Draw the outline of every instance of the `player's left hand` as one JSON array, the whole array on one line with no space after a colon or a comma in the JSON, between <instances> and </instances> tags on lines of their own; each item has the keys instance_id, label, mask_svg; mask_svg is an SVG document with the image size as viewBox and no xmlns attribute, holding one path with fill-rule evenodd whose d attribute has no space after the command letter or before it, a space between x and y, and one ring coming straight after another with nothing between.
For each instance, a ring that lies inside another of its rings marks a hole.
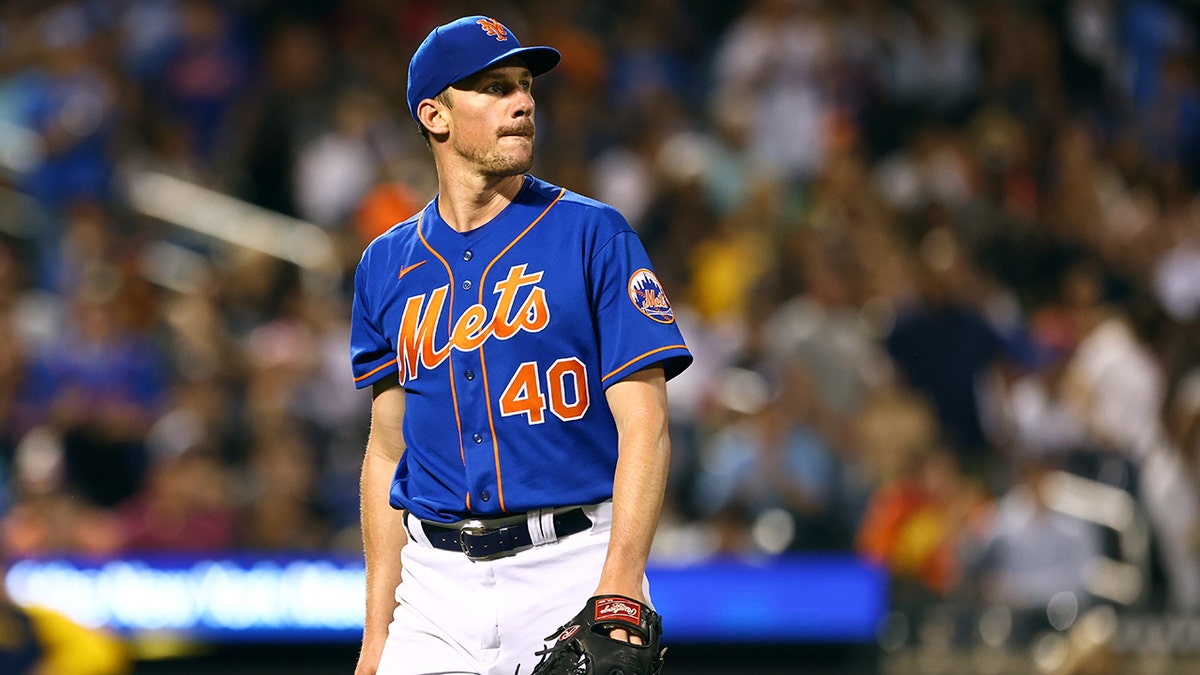
<instances>
[{"instance_id":1,"label":"player's left hand","mask_svg":"<svg viewBox=\"0 0 1200 675\"><path fill-rule=\"evenodd\" d=\"M583 610L545 640L554 640L553 644L536 653L542 658L532 671L532 675L657 675L661 670L664 650L660 651L661 617L651 608L637 600L619 595L598 595L589 599Z\"/></svg>"},{"instance_id":2,"label":"player's left hand","mask_svg":"<svg viewBox=\"0 0 1200 675\"><path fill-rule=\"evenodd\" d=\"M627 642L637 645L645 644L638 634L630 634L627 630L620 628L614 628L609 632L608 636L613 639L618 641Z\"/></svg>"}]
</instances>

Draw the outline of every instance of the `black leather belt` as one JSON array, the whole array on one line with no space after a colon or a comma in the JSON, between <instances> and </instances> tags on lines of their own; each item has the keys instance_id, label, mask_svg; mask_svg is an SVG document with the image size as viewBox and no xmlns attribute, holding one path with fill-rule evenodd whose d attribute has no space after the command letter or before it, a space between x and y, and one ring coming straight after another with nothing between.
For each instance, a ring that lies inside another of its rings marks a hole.
<instances>
[{"instance_id":1,"label":"black leather belt","mask_svg":"<svg viewBox=\"0 0 1200 675\"><path fill-rule=\"evenodd\" d=\"M476 526L448 527L419 520L422 529L432 546L441 550L460 551L473 560L490 559L534 545L533 539L526 520L499 527ZM581 507L553 515L553 524L556 537L560 539L583 531L591 527L592 523Z\"/></svg>"}]
</instances>

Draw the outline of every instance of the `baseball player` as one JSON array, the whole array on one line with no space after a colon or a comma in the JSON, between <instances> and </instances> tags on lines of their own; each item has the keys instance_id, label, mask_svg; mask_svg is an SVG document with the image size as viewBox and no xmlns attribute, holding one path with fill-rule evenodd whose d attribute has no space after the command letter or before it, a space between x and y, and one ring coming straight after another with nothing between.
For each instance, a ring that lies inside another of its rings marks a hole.
<instances>
[{"instance_id":1,"label":"baseball player","mask_svg":"<svg viewBox=\"0 0 1200 675\"><path fill-rule=\"evenodd\" d=\"M567 673L582 663L595 672L637 674L657 672L659 620L649 603L645 566L663 497L669 458L665 383L692 362L666 296L635 233L615 209L530 176L535 129L532 81L558 64L561 54L549 47L523 47L508 28L492 18L471 15L434 29L413 55L408 74L408 107L433 152L440 193L418 213L370 243L356 271L351 353L356 385L373 389L372 420L362 472L362 522L367 569L367 613L358 675L404 675L434 673Z\"/></svg>"}]
</instances>

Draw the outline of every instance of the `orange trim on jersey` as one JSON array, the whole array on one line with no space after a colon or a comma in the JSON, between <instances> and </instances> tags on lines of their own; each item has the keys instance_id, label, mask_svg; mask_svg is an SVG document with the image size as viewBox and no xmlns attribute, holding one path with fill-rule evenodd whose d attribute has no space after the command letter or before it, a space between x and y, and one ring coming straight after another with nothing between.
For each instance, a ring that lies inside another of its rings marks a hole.
<instances>
[{"instance_id":1,"label":"orange trim on jersey","mask_svg":"<svg viewBox=\"0 0 1200 675\"><path fill-rule=\"evenodd\" d=\"M455 383L454 378L453 352L451 348L448 358L449 381L460 449L460 458L465 468L465 449L463 441L463 436ZM446 260L426 241L421 230L421 224L423 220L423 212L417 223L417 233L420 240L427 250L441 262L446 270L449 278L450 288L454 288L454 279L452 271ZM454 321L453 304L454 292L449 293L447 331L448 337L452 335Z\"/></svg>"},{"instance_id":2,"label":"orange trim on jersey","mask_svg":"<svg viewBox=\"0 0 1200 675\"><path fill-rule=\"evenodd\" d=\"M354 382L358 382L368 378L378 372L382 370L398 363L398 358L396 358L375 368L363 375L353 379Z\"/></svg>"},{"instance_id":3,"label":"orange trim on jersey","mask_svg":"<svg viewBox=\"0 0 1200 675\"><path fill-rule=\"evenodd\" d=\"M564 187L555 198L537 218L536 218L518 235L487 265L481 278L479 293L480 304L482 304L484 287L483 280L487 278L488 273L493 265L537 224L558 202L565 194L566 190Z\"/></svg>"},{"instance_id":4,"label":"orange trim on jersey","mask_svg":"<svg viewBox=\"0 0 1200 675\"><path fill-rule=\"evenodd\" d=\"M488 422L493 444L498 497L501 511L506 511L501 475L500 456L500 449L494 423L488 377L482 344L479 348L481 374L485 390L485 398L487 402ZM480 279L479 290L479 302L482 306L486 278L493 265L537 224L559 201L566 194L566 189L562 188L559 193L540 215L536 218L499 253L487 265Z\"/></svg>"},{"instance_id":5,"label":"orange trim on jersey","mask_svg":"<svg viewBox=\"0 0 1200 675\"><path fill-rule=\"evenodd\" d=\"M679 344L661 347L642 354L635 358L628 361L613 371L607 374L602 377L602 382L610 378L632 364L648 356L661 352L676 349L686 349L686 345Z\"/></svg>"}]
</instances>

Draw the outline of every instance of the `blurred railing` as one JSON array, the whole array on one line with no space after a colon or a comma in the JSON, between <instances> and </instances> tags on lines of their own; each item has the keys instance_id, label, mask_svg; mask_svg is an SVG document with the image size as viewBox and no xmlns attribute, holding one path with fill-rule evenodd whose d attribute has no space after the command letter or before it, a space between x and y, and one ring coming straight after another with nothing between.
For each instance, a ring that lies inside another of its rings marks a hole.
<instances>
[{"instance_id":1,"label":"blurred railing","mask_svg":"<svg viewBox=\"0 0 1200 675\"><path fill-rule=\"evenodd\" d=\"M1062 471L1055 471L1044 477L1042 486L1049 509L1110 529L1116 533L1120 559L1104 556L1094 559L1087 569L1081 570L1084 585L1094 596L1128 606L1134 605L1143 598L1149 586L1150 568L1150 530L1133 496L1124 490Z\"/></svg>"},{"instance_id":2,"label":"blurred railing","mask_svg":"<svg viewBox=\"0 0 1200 675\"><path fill-rule=\"evenodd\" d=\"M306 274L306 281L319 291L329 290L336 285L340 273L332 239L323 229L309 222L285 216L179 178L153 171L135 171L125 179L125 195L130 206L138 212L207 236L219 241L255 251L296 264Z\"/></svg>"},{"instance_id":3,"label":"blurred railing","mask_svg":"<svg viewBox=\"0 0 1200 675\"><path fill-rule=\"evenodd\" d=\"M982 675L1126 675L1141 674L1169 675L1200 672L1200 616L1154 612L1147 609L1151 570L1150 528L1135 498L1125 490L1066 471L1053 471L1042 477L1041 493L1048 509L1105 528L1115 534L1115 549L1091 560L1080 572L1085 595L1066 590L1056 594L1041 607L1020 607L982 602L974 597L951 601L922 602L893 607L879 623L878 640L882 653L879 665L881 675L957 675L964 672Z\"/></svg>"},{"instance_id":4,"label":"blurred railing","mask_svg":"<svg viewBox=\"0 0 1200 675\"><path fill-rule=\"evenodd\" d=\"M1163 615L1124 610L1110 604L1093 605L1064 625L1061 609L1049 608L1019 611L1003 606L945 603L889 613L880 626L880 675L1039 675L1189 675L1200 672L1200 617L1174 614Z\"/></svg>"},{"instance_id":5,"label":"blurred railing","mask_svg":"<svg viewBox=\"0 0 1200 675\"><path fill-rule=\"evenodd\" d=\"M202 235L222 244L240 247L296 264L302 271L306 285L311 290L324 293L337 287L341 272L334 242L327 232L313 223L283 215L186 180L157 171L131 170L118 185L125 203L134 211ZM0 118L0 170L16 178L37 165L44 153L42 138L33 131ZM192 260L185 249L169 242L158 242L147 251L153 258L149 268L163 270ZM20 225L27 220L11 214L0 214L0 230L16 236L33 236ZM30 208L32 200L12 190L10 204L20 203L22 208ZM173 288L182 285L171 277L155 280Z\"/></svg>"}]
</instances>

